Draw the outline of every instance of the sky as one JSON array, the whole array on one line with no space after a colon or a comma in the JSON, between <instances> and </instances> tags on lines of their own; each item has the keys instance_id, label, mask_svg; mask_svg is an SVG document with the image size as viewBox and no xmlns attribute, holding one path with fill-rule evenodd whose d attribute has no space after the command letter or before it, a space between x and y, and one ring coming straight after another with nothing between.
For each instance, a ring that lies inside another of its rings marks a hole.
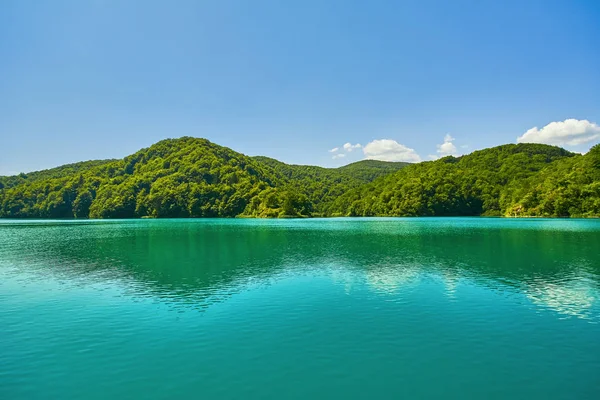
<instances>
[{"instance_id":1,"label":"sky","mask_svg":"<svg viewBox=\"0 0 600 400\"><path fill-rule=\"evenodd\" d=\"M583 153L600 140L600 2L593 0L417 1L289 0L134 1L122 0L4 0L0 2L0 176L37 170L89 159L121 158L162 139L186 136L202 137L249 155L264 155L290 163L335 167L365 158L416 162L508 143L531 142L554 144Z\"/></svg>"}]
</instances>

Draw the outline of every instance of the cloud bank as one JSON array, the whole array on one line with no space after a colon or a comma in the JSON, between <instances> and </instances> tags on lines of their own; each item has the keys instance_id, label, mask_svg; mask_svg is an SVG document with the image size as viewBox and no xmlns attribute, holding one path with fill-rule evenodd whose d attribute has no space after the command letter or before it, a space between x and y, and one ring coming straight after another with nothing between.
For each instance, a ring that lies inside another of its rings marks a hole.
<instances>
[{"instance_id":1,"label":"cloud bank","mask_svg":"<svg viewBox=\"0 0 600 400\"><path fill-rule=\"evenodd\" d=\"M576 146L600 139L600 126L587 120L567 119L563 121L552 122L540 129L533 127L517 138L517 143L538 143L561 146Z\"/></svg>"},{"instance_id":2,"label":"cloud bank","mask_svg":"<svg viewBox=\"0 0 600 400\"><path fill-rule=\"evenodd\" d=\"M441 144L439 144L435 147L437 147L437 153L442 157L450 155L454 156L458 156L457 148L453 143L454 139L450 134L446 134L444 138L444 142Z\"/></svg>"},{"instance_id":3,"label":"cloud bank","mask_svg":"<svg viewBox=\"0 0 600 400\"><path fill-rule=\"evenodd\" d=\"M394 140L388 139L381 139L379 140L374 140L363 147L363 152L367 159L386 161L419 162L421 161L420 156L414 150L403 145Z\"/></svg>"},{"instance_id":4,"label":"cloud bank","mask_svg":"<svg viewBox=\"0 0 600 400\"><path fill-rule=\"evenodd\" d=\"M344 150L350 152L355 149L361 148L362 147L361 144L356 143L358 144L352 145L352 144L348 142L343 145Z\"/></svg>"},{"instance_id":5,"label":"cloud bank","mask_svg":"<svg viewBox=\"0 0 600 400\"><path fill-rule=\"evenodd\" d=\"M345 152L349 153L356 149L358 149L362 148L362 145L358 143L354 144L354 145L349 142L348 142L343 145L344 146L339 147L335 147L329 150L330 153L333 153L332 159L338 159L342 158L346 156Z\"/></svg>"},{"instance_id":6,"label":"cloud bank","mask_svg":"<svg viewBox=\"0 0 600 400\"><path fill-rule=\"evenodd\" d=\"M455 156L455 157L460 155L456 146L453 142L455 141L455 138L450 135L451 134L446 134L444 138L443 143L436 145L437 149L437 154L429 154L428 157L429 160L436 160L442 157L449 156ZM463 148L468 148L467 144L460 147Z\"/></svg>"},{"instance_id":7,"label":"cloud bank","mask_svg":"<svg viewBox=\"0 0 600 400\"><path fill-rule=\"evenodd\" d=\"M359 143L353 144L348 142L341 146L332 148L329 152L333 153L332 158L337 159L343 158L354 150L361 149L366 159L395 162L409 162L413 163L422 161L422 159L416 151L392 139L376 139L363 146ZM456 139L449 134L446 134L442 143L437 145L437 155L428 155L428 158L434 160L449 155L458 156L459 152L454 142Z\"/></svg>"}]
</instances>

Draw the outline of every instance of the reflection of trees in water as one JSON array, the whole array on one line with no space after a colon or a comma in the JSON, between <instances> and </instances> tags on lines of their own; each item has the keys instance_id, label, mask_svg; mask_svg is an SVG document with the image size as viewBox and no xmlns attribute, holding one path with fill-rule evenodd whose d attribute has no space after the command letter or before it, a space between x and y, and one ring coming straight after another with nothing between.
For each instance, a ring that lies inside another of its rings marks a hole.
<instances>
[{"instance_id":1,"label":"reflection of trees in water","mask_svg":"<svg viewBox=\"0 0 600 400\"><path fill-rule=\"evenodd\" d=\"M600 239L600 232L525 230L514 229L454 228L450 223L443 226L365 221L340 228L340 224L331 223L331 228L308 229L294 223L202 222L151 221L124 223L92 223L87 225L63 224L52 226L2 228L10 230L10 246L0 250L0 258L37 274L74 284L104 283L120 285L131 296L157 297L162 301L196 307L208 305L255 284L268 284L283 274L322 273L343 284L349 294L357 281L379 292L393 294L403 286L418 284L425 274L441 278L449 296L456 295L456 285L462 279L495 290L522 291L537 304L543 304L564 314L581 316L589 312L598 297L599 266L593 262L598 258L596 247Z\"/></svg>"}]
</instances>

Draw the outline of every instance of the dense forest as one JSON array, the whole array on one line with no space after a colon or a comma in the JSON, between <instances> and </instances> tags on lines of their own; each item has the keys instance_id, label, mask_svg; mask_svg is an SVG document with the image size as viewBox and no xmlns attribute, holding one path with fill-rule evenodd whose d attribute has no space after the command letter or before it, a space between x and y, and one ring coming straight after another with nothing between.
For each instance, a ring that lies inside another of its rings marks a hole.
<instances>
[{"instance_id":1,"label":"dense forest","mask_svg":"<svg viewBox=\"0 0 600 400\"><path fill-rule=\"evenodd\" d=\"M600 144L584 155L572 153L558 147L536 144L506 145L474 152L460 157L447 157L434 161L411 164L365 160L338 168L324 168L313 166L289 165L267 157L250 157L202 139L185 137L178 139L166 139L121 160L87 161L42 171L0 178L0 218L109 218L172 217L303 217L326 216L447 216L456 215L588 217L600 215Z\"/></svg>"}]
</instances>

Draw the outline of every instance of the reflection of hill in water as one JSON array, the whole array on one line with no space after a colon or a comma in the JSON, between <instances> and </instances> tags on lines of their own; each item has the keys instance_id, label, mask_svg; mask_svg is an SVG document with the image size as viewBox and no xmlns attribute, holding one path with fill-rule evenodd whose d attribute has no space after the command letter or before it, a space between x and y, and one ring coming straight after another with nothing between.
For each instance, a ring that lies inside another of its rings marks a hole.
<instances>
[{"instance_id":1,"label":"reflection of hill in water","mask_svg":"<svg viewBox=\"0 0 600 400\"><path fill-rule=\"evenodd\" d=\"M600 267L596 262L600 230L557 230L516 229L514 224L508 227L458 227L449 223L385 221L301 221L281 223L273 221L232 221L142 221L74 223L2 226L0 233L8 246L0 250L0 262L19 265L42 277L46 274L69 281L127 281L126 289L135 295L151 296L194 304L210 302L255 282L263 283L286 272L302 273L304 269L342 269L377 291L392 293L404 285L418 283L424 273L442 277L450 293L454 291L459 280L465 278L496 290L522 291L537 304L543 304L565 314L582 316L598 298Z\"/></svg>"}]
</instances>

